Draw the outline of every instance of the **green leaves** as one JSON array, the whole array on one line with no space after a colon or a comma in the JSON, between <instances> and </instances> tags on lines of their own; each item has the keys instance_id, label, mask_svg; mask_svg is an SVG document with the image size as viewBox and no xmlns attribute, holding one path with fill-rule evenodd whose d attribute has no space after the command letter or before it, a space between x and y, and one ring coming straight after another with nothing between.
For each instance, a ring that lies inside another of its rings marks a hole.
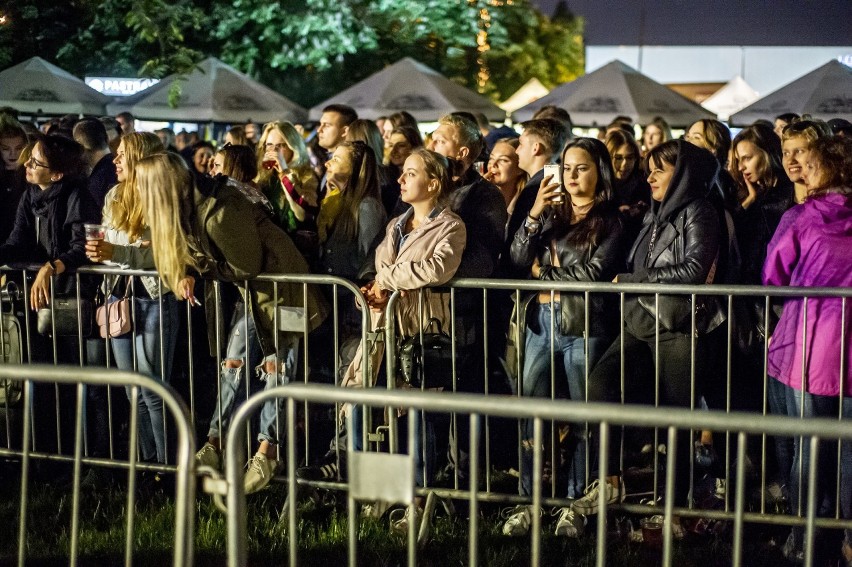
<instances>
[{"instance_id":1,"label":"green leaves","mask_svg":"<svg viewBox=\"0 0 852 567\"><path fill-rule=\"evenodd\" d=\"M552 20L539 12L526 0L211 0L76 0L48 5L39 0L20 0L10 8L14 29L0 29L0 68L38 54L77 74L162 76L189 73L204 56L215 55L307 107L404 57L412 56L454 80L500 101L534 76L550 87L581 74L583 65L582 23L563 7ZM179 85L171 93L175 104L179 99Z\"/></svg>"}]
</instances>

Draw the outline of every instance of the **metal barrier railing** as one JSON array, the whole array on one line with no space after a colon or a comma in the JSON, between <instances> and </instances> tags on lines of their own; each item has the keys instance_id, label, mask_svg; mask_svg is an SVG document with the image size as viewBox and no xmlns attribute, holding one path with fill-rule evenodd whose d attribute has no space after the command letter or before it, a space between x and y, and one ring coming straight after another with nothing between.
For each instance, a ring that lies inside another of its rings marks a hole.
<instances>
[{"instance_id":1,"label":"metal barrier railing","mask_svg":"<svg viewBox=\"0 0 852 567\"><path fill-rule=\"evenodd\" d=\"M88 337L84 333L81 315L82 309L78 307L76 336L57 338L54 325L52 337L41 338L35 329L35 313L29 309L29 289L27 275L31 270L2 268L4 273L19 281L3 296L4 318L20 321L21 347L20 360L28 364L51 361L56 364L73 362L81 367L97 365L116 366L112 346L116 338L99 338L97 326ZM213 358L200 351L193 334L206 329L193 322L196 311L188 301L182 307L180 317L187 334L175 340L185 362L184 375L186 382L177 385L187 399L193 424L205 423L214 412L210 401L210 387L197 384L198 375L218 374L223 362L228 339L228 314L213 308L207 320L216 327L214 349L217 355ZM255 280L273 283L273 299L277 301L280 285L299 285L303 302L308 295L308 286L325 286L330 289L332 311L329 315L332 336L329 356L337 361L341 356L340 291L345 290L345 300L362 297L359 288L348 280L326 275L263 275ZM104 464L126 462L126 445L119 446L114 434L118 428L116 421L121 413L115 406L111 392L106 392L105 398L109 437L107 452L96 456L92 454L93 432L84 426L84 461L88 464ZM98 266L85 266L72 275L74 287L72 294L77 300L88 299L81 290L81 278L90 278L89 291L94 295L92 279L107 277L142 276L156 278L160 294L164 285L154 271L122 269ZM158 368L149 370L168 379L175 371L171 354L166 351L167 336L163 321L166 304L163 295L159 295L154 304L159 315L153 343L157 351ZM64 454L59 415L68 413L57 395L53 411L56 415L53 433L57 440L55 446L42 436L35 440L35 450L31 456L38 458L51 454L52 458L70 460L71 456ZM304 318L300 349L304 381L309 382L311 369L309 362L313 335L308 332L308 320ZM134 344L142 340L144 321L137 320L136 302L131 302L132 338ZM14 425L10 422L7 411L4 444L7 450L13 451L12 441ZM368 313L361 311L358 325L362 344L368 335ZM168 425L164 418L162 428L165 432L165 469L172 468L172 452L168 450ZM243 303L243 336L246 342L245 351L249 350L248 316L249 304ZM133 372L139 368L138 349L137 345L130 348ZM216 306L222 304L222 284L214 282ZM0 327L0 341L5 359L7 344L5 327ZM90 345L99 345L99 360L91 360ZM139 463L141 469L162 470L161 464ZM311 438L309 426L305 436L305 453L309 455ZM277 328L282 324L280 310L276 310L272 324ZM251 394L250 381L245 379L244 400ZM10 400L3 396L0 407L8 409ZM220 399L220 382L217 378L216 399ZM40 342L42 353L34 352L33 346ZM197 368L197 361L208 361L203 368ZM277 351L279 335L275 334L275 347ZM332 380L340 381L335 369ZM221 405L216 410L221 423ZM56 318L51 308L51 323ZM199 399L199 391L208 394ZM48 421L50 416L46 414L41 420ZM51 307L56 304L53 293ZM140 288L140 282L130 282ZM177 334L172 328L168 333ZM47 445L49 450L40 450Z\"/></svg>"},{"instance_id":2,"label":"metal barrier railing","mask_svg":"<svg viewBox=\"0 0 852 567\"><path fill-rule=\"evenodd\" d=\"M516 305L523 305L522 296L524 292L536 292L547 291L554 299L556 293L579 293L585 298L586 335L588 335L590 318L589 313L590 298L596 295L604 295L620 312L620 332L625 331L624 311L626 299L633 294L643 294L652 296L657 306L661 295L686 295L692 300L692 305L696 305L696 298L702 296L714 296L720 298L725 305L728 321L731 321L734 310L734 299L740 297L760 297L764 304L764 328L769 328L771 300L775 298L810 298L840 297L844 315L848 307L847 299L852 293L852 289L818 288L771 288L752 286L699 285L695 286L677 285L656 286L651 284L623 284L576 282L557 282L478 280L466 279L452 281L447 292L450 296L451 319L453 323L448 331L452 337L454 360L458 353L455 348L459 341L458 331L455 323L459 318L457 309L467 308L466 316L470 316L470 305L464 305L464 301L471 297L471 292L481 299L481 304L475 303L475 309L481 309L480 341L475 343L475 348L481 348L482 360L481 364L483 388L485 394L492 393L492 373L494 361L494 352L488 336L484 331L492 323L490 298L499 291L514 295ZM332 288L332 299L333 311L330 315L333 329L332 342L332 357L335 362L340 358L338 289L342 289L363 301L360 290L349 281L328 276L316 275L262 275L257 279L275 283L275 294L278 294L278 284L297 284L301 286L303 299L307 294L308 286L328 285ZM399 298L394 294L388 305L388 316L383 329L371 330L367 309L360 310L360 344L362 349L375 334L384 334L385 366L387 376L396 377L398 343L394 318L394 308ZM485 491L478 494L478 501L496 501L516 503L529 501L529 497L525 498L517 495L501 494L493 490L491 472L493 467L491 437L489 416L485 416L481 432L479 423L474 434L478 437L483 433L485 482ZM719 362L724 368L725 378L724 409L730 412L732 407L731 392L732 376L736 370L732 365L733 337L734 327L729 323L724 323L724 351ZM193 424L206 417L196 415L196 394L198 390L195 378L197 369L193 367L192 338L192 326L188 325L190 334L187 338L186 344L189 351L189 362L188 375L189 387L187 392ZM77 276L77 285L76 294L80 296L79 279L80 275L135 275L156 276L155 272L132 270L120 270L98 267L81 268ZM125 460L118 458L114 449L111 436L109 458L96 458L88 456L87 446L84 441L84 452L83 463L127 466L130 459ZM755 354L762 359L762 413L767 414L767 386L770 379L767 373L768 345L765 340L762 344L762 352ZM726 428L716 428L717 433L724 433L726 449L724 456L725 463L724 472L726 483L729 479L733 459L732 436ZM693 338L690 345L690 365L692 396L691 409L695 409L696 377L696 348L695 333L691 333ZM761 521L781 523L795 523L797 519L775 514L770 515L763 497L761 496L760 509ZM316 439L310 428L310 420L306 418L305 422L303 451L306 459L315 451ZM767 430L761 433L761 455L760 460L761 488L766 488ZM304 361L308 360L316 340L307 330L307 322L301 334L302 342L300 349ZM388 423L381 426L387 428L389 445L392 452L396 450L397 441L396 420L390 419ZM466 492L459 489L459 468L455 467L454 488L437 490L437 492L451 496L462 497ZM223 341L221 320L217 320L217 351L220 355L216 360L216 369L221 367L222 360L221 356ZM654 476L652 500L657 500L658 461L661 458L657 451L653 451ZM24 325L26 335L33 333L32 316L28 310L24 309L21 315ZM29 456L33 458L56 458L70 460L68 455L55 455L33 450ZM521 351L515 369L523 381L523 341L519 341L518 347ZM459 426L464 424L458 414L470 413L466 412L451 412L451 426L456 433ZM552 341L550 350L551 364L551 397L555 396L554 383L556 378L553 363L554 351ZM551 496L540 495L545 503L556 503L563 499L556 498L555 483L551 483ZM524 326L525 314L523 309L519 309L514 316L515 325L520 328ZM307 417L313 413L315 401L304 400L302 410ZM303 371L303 383L311 382L311 368L306 361ZM845 340L840 336L841 366L846 364ZM550 461L555 467L556 461L556 443L550 442ZM590 368L587 347L584 352L585 360L585 375L587 385ZM365 412L364 424L358 424L368 431L372 431L369 412ZM661 330L659 320L656 325L655 350L659 352L660 334ZM730 494L726 492L724 498L725 505L723 514L731 511ZM659 389L660 379L659 363L654 368L655 387ZM131 428L130 445L135 459L135 428ZM30 349L30 341L26 341L26 363L34 360ZM14 450L7 441L6 454L22 456L22 452ZM343 486L339 483L315 482L315 486L325 487ZM453 391L459 380L458 370L454 365L453 372ZM139 469L150 468L163 469L158 465L136 463ZM622 392L626 361L622 354L621 368ZM654 427L654 448L660 443L658 427ZM25 304L28 300L26 279L23 280L23 300ZM185 315L187 320L191 319L193 311L188 303L185 308ZM59 360L55 341L53 341L53 359L55 364ZM696 326L696 313L693 308L690 322L693 330ZM82 341L80 341L79 352L81 367L84 363ZM336 429L334 445L339 448L341 444L338 431ZM806 324L808 315L806 299L802 325ZM700 513L706 516L711 516L716 512L700 511L690 509L694 513ZM395 381L392 377L387 384L387 388L391 390L395 389ZM457 295L462 289L467 294L464 300L457 300ZM554 421L550 425L550 439L555 438ZM368 367L363 370L364 376L372 376L373 372ZM371 357L366 356L362 359L367 366L371 363ZM524 466L519 454L518 469L523 471ZM381 441L383 437L379 434L369 438ZM534 482L534 490L541 490L540 483ZM249 397L250 391L246 383L245 399ZM339 375L335 372L334 383L339 384ZM339 414L340 404L335 405L335 415ZM60 445L62 440L57 427L57 438ZM834 515L838 519L840 514L838 505ZM276 416L276 427L283 430L283 425L279 424ZM800 514L803 496L799 496L799 507ZM6 430L9 439L9 422L7 417ZM690 431L698 429L698 419ZM585 474L588 482L591 474L588 469ZM739 443L737 450L737 456L744 443ZM478 459L478 455L471 453L470 459ZM0 339L6 331L0 327ZM838 464L838 479L844 471L840 470ZM624 451L622 446L620 453L623 462ZM251 434L246 429L246 442ZM535 459L541 459L541 455L536 452ZM220 297L217 290L216 300L218 304ZM111 417L109 431L113 430ZM8 405L7 399L0 406ZM457 453L458 447L454 446L453 451ZM162 326L159 332L162 340ZM738 464L744 459L737 458ZM83 333L78 333L78 341ZM112 417L112 407L108 412ZM246 313L249 307L243 306ZM137 401L133 399L133 408ZM84 435L84 440L88 439L88 435ZM576 417L570 421L577 422ZM57 404L56 413L60 410ZM165 468L173 468L172 464Z\"/></svg>"},{"instance_id":3,"label":"metal barrier railing","mask_svg":"<svg viewBox=\"0 0 852 567\"><path fill-rule=\"evenodd\" d=\"M32 419L37 410L33 405L33 383L46 383L76 385L76 416L74 433L73 478L69 554L69 565L78 565L80 527L81 467L87 461L83 457L83 405L86 385L131 386L132 400L136 400L142 387L148 389L161 398L173 417L177 433L177 453L175 475L175 515L173 564L191 567L194 555L194 527L195 485L194 462L195 442L187 407L173 389L166 384L134 373L92 368L80 369L69 367L37 365L0 365L0 380L23 380L23 440L20 452L0 448L0 456L21 458L20 506L18 532L18 564L22 566L27 563L27 538L29 490L30 486L31 435ZM135 537L134 513L136 498L136 479L137 465L135 451L131 450L128 465L128 481L126 514L125 565L132 565ZM136 403L131 404L131 425L135 428L137 418Z\"/></svg>"},{"instance_id":4,"label":"metal barrier railing","mask_svg":"<svg viewBox=\"0 0 852 567\"><path fill-rule=\"evenodd\" d=\"M247 564L245 496L239 478L242 470L237 458L243 449L245 425L249 417L264 403L273 398L285 398L287 407L288 499L289 565L298 565L298 513L294 431L297 402L328 404L350 403L374 407L395 407L409 410L409 446L413 446L415 411L469 414L472 431L477 432L483 416L533 419L535 423L535 444L543 443L543 421L573 420L596 424L602 449L598 480L605 483L609 468L606 451L613 426L664 427L668 442L666 492L664 506L663 565L672 566L673 550L672 520L676 514L684 517L706 515L733 521L732 565L742 565L744 523L767 521L764 514L747 512L745 490L745 441L748 434L772 433L810 439L810 490L805 518L788 521L805 525L804 551L807 565L812 561L816 528L826 526L852 528L852 519L840 522L817 517L816 488L816 466L820 439L835 439L846 442L852 441L852 425L832 419L793 420L784 417L755 415L738 412L694 412L687 409L661 408L552 400L521 399L505 396L481 396L466 394L374 389L343 390L328 386L294 384L258 393L238 410L227 440L226 477L228 485L228 565L238 566ZM675 456L678 430L691 430L697 427L735 433L739 441L735 494L733 510L699 512L674 505ZM351 566L357 565L357 541L358 525L356 500L376 497L376 492L364 487L365 478L386 488L381 493L387 498L414 507L414 493L429 493L414 490L413 456L411 452L393 462L385 456L368 453L351 454L348 490L348 561ZM468 564L477 565L479 561L478 539L479 525L478 503L482 496L477 482L478 463L475 456L470 462L470 487L461 493L470 503L468 526ZM596 529L596 565L607 565L607 502L601 491ZM533 513L530 564L537 566L541 560L540 519ZM416 565L417 537L411 521L408 534L408 565ZM540 486L543 461L538 457L533 473L535 486ZM532 493L532 507L540 509L545 501L539 488ZM479 435L471 435L468 448L474 457L479 451ZM653 506L633 506L629 511L652 513L660 509ZM379 464L371 463L374 457L382 458ZM393 489L403 484L409 489Z\"/></svg>"}]
</instances>

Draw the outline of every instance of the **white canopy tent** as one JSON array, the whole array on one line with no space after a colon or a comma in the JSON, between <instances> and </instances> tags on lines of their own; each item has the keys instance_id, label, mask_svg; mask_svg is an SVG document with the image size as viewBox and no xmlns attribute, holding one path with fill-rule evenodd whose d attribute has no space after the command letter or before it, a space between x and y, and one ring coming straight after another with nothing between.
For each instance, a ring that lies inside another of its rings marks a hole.
<instances>
[{"instance_id":1,"label":"white canopy tent","mask_svg":"<svg viewBox=\"0 0 852 567\"><path fill-rule=\"evenodd\" d=\"M727 121L731 115L747 106L759 98L759 94L740 76L736 76L724 86L701 103L701 106L718 115L720 121Z\"/></svg>"},{"instance_id":2,"label":"white canopy tent","mask_svg":"<svg viewBox=\"0 0 852 567\"><path fill-rule=\"evenodd\" d=\"M550 92L537 78L533 77L503 102L497 105L508 113L511 113L522 107L535 101L546 95Z\"/></svg>"},{"instance_id":3,"label":"white canopy tent","mask_svg":"<svg viewBox=\"0 0 852 567\"><path fill-rule=\"evenodd\" d=\"M630 116L636 124L647 124L660 115L673 127L684 127L699 119L706 118L716 118L714 114L665 86L642 74L620 61L616 60L575 80L556 87L547 95L515 112L516 120L529 120L536 110L546 105L555 105L568 111L575 125L589 127L604 127L618 115Z\"/></svg>"},{"instance_id":4,"label":"white canopy tent","mask_svg":"<svg viewBox=\"0 0 852 567\"><path fill-rule=\"evenodd\" d=\"M46 114L51 115L80 114L103 115L110 98L87 86L84 81L39 57L34 57L0 72L0 106L9 106L24 114L35 115Z\"/></svg>"},{"instance_id":5,"label":"white canopy tent","mask_svg":"<svg viewBox=\"0 0 852 567\"><path fill-rule=\"evenodd\" d=\"M814 119L827 120L834 118L842 118L852 121L852 68L833 60L771 93L731 116L730 121L731 125L744 126L750 124L759 119L772 119L777 115L790 112L801 114L810 114Z\"/></svg>"},{"instance_id":6,"label":"white canopy tent","mask_svg":"<svg viewBox=\"0 0 852 567\"><path fill-rule=\"evenodd\" d=\"M111 115L127 110L139 119L157 121L209 122L227 123L266 122L277 120L300 122L306 119L306 110L283 96L215 58L211 57L201 62L185 79L172 75L136 94L116 101L107 107ZM169 92L173 82L181 80L181 96L177 107L173 108L168 104Z\"/></svg>"},{"instance_id":7,"label":"white canopy tent","mask_svg":"<svg viewBox=\"0 0 852 567\"><path fill-rule=\"evenodd\" d=\"M506 113L486 98L452 81L425 65L411 58L403 59L370 76L312 108L310 114L311 119L319 119L323 108L331 104L345 104L355 109L361 118L373 119L400 111L408 111L420 122L436 121L442 116L454 111L482 112L491 120L503 121Z\"/></svg>"}]
</instances>

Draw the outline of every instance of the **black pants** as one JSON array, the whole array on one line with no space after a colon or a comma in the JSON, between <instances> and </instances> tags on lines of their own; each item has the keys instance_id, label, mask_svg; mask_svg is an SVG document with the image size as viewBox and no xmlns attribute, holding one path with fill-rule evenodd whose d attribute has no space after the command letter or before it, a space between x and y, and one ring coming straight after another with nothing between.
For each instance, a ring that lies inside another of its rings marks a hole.
<instances>
[{"instance_id":1,"label":"black pants","mask_svg":"<svg viewBox=\"0 0 852 567\"><path fill-rule=\"evenodd\" d=\"M625 331L623 337L625 362L624 403L655 404L654 362L659 361L659 406L690 408L692 401L691 366L691 337L687 334L666 332L660 334L659 353L655 352L655 339L643 340ZM622 351L621 340L619 336L601 358L589 377L589 400L616 403L621 403L621 388L620 371ZM675 505L686 506L689 487L690 463L692 444L689 430L679 430L677 436ZM709 362L706 337L697 337L696 342L696 392L702 391L701 381ZM610 439L608 468L609 474L618 474L622 427L613 427ZM599 448L593 444L596 453Z\"/></svg>"}]
</instances>

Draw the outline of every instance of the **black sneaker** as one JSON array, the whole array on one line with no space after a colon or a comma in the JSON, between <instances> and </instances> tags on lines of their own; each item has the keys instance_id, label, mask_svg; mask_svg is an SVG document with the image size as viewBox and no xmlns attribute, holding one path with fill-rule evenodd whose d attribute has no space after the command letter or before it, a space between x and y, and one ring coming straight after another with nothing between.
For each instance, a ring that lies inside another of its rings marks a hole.
<instances>
[{"instance_id":1,"label":"black sneaker","mask_svg":"<svg viewBox=\"0 0 852 567\"><path fill-rule=\"evenodd\" d=\"M340 458L340 464L338 467L338 456L334 453L329 453L312 466L301 467L296 470L296 477L303 480L332 482L340 480L345 480L346 476L346 466L345 468L346 457L345 453L341 453Z\"/></svg>"}]
</instances>

